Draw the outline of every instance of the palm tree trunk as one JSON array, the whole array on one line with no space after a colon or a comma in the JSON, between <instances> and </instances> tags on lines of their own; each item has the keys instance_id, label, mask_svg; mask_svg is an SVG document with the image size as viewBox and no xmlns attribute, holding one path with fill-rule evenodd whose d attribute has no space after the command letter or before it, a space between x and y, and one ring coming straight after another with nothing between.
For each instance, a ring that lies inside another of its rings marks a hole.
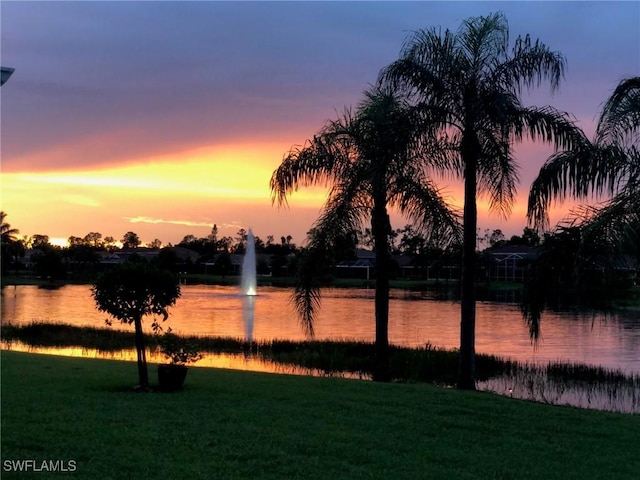
<instances>
[{"instance_id":1,"label":"palm tree trunk","mask_svg":"<svg viewBox=\"0 0 640 480\"><path fill-rule=\"evenodd\" d=\"M135 342L137 354L137 363L139 378L139 384L141 388L148 388L149 383L146 359L146 351L142 326L142 319L137 317L134 321L135 329Z\"/></svg>"},{"instance_id":2,"label":"palm tree trunk","mask_svg":"<svg viewBox=\"0 0 640 480\"><path fill-rule=\"evenodd\" d=\"M463 244L461 306L460 353L458 388L468 390L475 390L475 286L476 264L476 239L477 217L476 192L477 160L476 153L473 142L465 142L463 138L462 151L463 161L465 166L464 177Z\"/></svg>"},{"instance_id":3,"label":"palm tree trunk","mask_svg":"<svg viewBox=\"0 0 640 480\"><path fill-rule=\"evenodd\" d=\"M389 311L389 302L390 256L388 242L388 234L390 230L389 218L385 206L374 205L372 219L372 232L374 239L376 267L375 296L375 319L376 327L375 350L375 362L373 376L373 381L389 382L391 378L389 363L388 323Z\"/></svg>"}]
</instances>

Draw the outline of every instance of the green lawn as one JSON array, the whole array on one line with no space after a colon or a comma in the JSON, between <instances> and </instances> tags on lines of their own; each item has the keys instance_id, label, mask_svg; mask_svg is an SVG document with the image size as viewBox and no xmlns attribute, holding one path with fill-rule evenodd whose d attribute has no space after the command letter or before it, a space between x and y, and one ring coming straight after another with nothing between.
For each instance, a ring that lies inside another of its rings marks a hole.
<instances>
[{"instance_id":1,"label":"green lawn","mask_svg":"<svg viewBox=\"0 0 640 480\"><path fill-rule=\"evenodd\" d=\"M2 478L14 478L159 479L241 478L282 479L426 478L431 479L616 479L639 478L640 417L529 403L481 393L474 393L410 384L377 384L365 381L289 376L200 368L191 368L183 393L135 393L131 388L137 377L134 363L45 356L2 351ZM51 473L13 474L6 471L7 460L21 459L75 461L75 473Z\"/></svg>"}]
</instances>

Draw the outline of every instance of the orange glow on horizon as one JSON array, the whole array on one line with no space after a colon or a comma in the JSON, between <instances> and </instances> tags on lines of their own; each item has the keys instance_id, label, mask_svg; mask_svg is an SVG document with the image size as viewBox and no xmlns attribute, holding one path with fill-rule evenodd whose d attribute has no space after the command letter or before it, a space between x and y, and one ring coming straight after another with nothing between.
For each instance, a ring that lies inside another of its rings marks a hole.
<instances>
[{"instance_id":1,"label":"orange glow on horizon","mask_svg":"<svg viewBox=\"0 0 640 480\"><path fill-rule=\"evenodd\" d=\"M303 189L294 193L289 209L272 206L269 182L273 171L279 164L286 149L280 143L267 144L216 146L196 149L177 155L167 155L105 168L69 170L62 172L28 172L2 173L2 209L9 214L8 222L23 235L44 234L56 239L56 244L66 245L66 238L72 235L82 236L92 230L118 238L128 230L138 232L143 244L159 237L165 243L178 243L184 235L206 236L214 223L223 228L220 234L234 236L238 229L249 225L264 224L260 236L292 234L291 225L298 229L293 235L300 244L315 218L315 214L326 198L326 188ZM308 219L300 221L302 211Z\"/></svg>"},{"instance_id":2,"label":"orange glow on horizon","mask_svg":"<svg viewBox=\"0 0 640 480\"><path fill-rule=\"evenodd\" d=\"M238 146L203 148L181 154L148 159L138 162L112 167L59 172L39 172L7 173L3 175L6 187L16 189L26 186L35 188L39 185L81 190L98 191L105 189L133 190L131 194L152 194L158 192L191 196L220 197L226 200L240 199L245 200L270 199L269 180L273 171L278 165L283 150L278 144L258 146ZM324 200L325 193L320 194L318 189L306 189L295 193L298 200L315 202Z\"/></svg>"},{"instance_id":3,"label":"orange glow on horizon","mask_svg":"<svg viewBox=\"0 0 640 480\"><path fill-rule=\"evenodd\" d=\"M269 181L290 145L280 142L209 146L178 153L146 158L117 165L52 172L34 171L2 173L2 209L9 214L8 222L23 235L45 234L59 245L65 245L68 236L83 236L92 230L119 239L127 230L136 232L144 244L158 238L164 243L178 243L187 233L199 237L208 235L214 223L218 225L220 236L234 236L239 229L252 225L256 234L264 238L268 235L292 235L298 245L303 243L307 232L313 225L327 196L327 187L300 188L288 198L288 206L281 208L272 204ZM517 200L508 219L502 218L499 213L489 213L487 195L478 198L478 229L502 229L508 239L512 234L521 234L526 222L526 186L521 184ZM438 178L442 196L462 212L462 182L459 178ZM393 228L402 228L408 221L397 214L392 214ZM553 210L566 212L567 207L563 205ZM562 216L556 213L551 224Z\"/></svg>"}]
</instances>

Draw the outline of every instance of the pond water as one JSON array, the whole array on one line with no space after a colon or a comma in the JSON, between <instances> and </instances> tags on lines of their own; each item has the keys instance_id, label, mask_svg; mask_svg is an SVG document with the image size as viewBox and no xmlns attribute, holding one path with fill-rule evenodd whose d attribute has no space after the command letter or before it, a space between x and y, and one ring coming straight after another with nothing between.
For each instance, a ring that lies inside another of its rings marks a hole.
<instances>
[{"instance_id":1,"label":"pond water","mask_svg":"<svg viewBox=\"0 0 640 480\"><path fill-rule=\"evenodd\" d=\"M543 318L541 339L535 346L530 341L527 327L522 318L517 303L479 302L477 306L476 351L531 363L546 363L550 361L580 363L614 369L631 374L640 374L640 312L627 311L608 315L582 314L574 312L548 312ZM182 286L182 295L170 312L166 325L178 333L267 340L277 339L302 340L306 338L290 301L291 289L262 287L250 305L234 286ZM107 315L97 311L89 285L69 285L56 289L44 289L33 286L8 286L1 289L1 324L23 324L38 321L104 328ZM436 300L428 293L402 290L391 290L389 335L391 343L404 346L422 346L428 343L436 347L457 348L459 344L459 302ZM322 305L315 327L315 339L374 341L375 335L373 289L325 289L323 293ZM114 322L113 328L132 329ZM234 368L243 368L240 360Z\"/></svg>"}]
</instances>

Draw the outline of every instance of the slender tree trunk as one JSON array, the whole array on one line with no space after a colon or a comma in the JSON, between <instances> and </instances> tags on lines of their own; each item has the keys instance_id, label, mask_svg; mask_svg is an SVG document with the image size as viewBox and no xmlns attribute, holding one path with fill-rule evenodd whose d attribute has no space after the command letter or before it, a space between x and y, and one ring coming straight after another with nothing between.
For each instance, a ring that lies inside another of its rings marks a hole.
<instances>
[{"instance_id":1,"label":"slender tree trunk","mask_svg":"<svg viewBox=\"0 0 640 480\"><path fill-rule=\"evenodd\" d=\"M375 365L373 375L373 381L387 382L391 380L389 361L388 325L389 309L389 295L390 257L388 239L390 228L389 218L384 204L379 206L377 201L372 214L372 233L374 238L376 267L375 296L375 318L376 328L375 351Z\"/></svg>"},{"instance_id":2,"label":"slender tree trunk","mask_svg":"<svg viewBox=\"0 0 640 480\"><path fill-rule=\"evenodd\" d=\"M477 217L476 192L477 162L476 143L463 138L462 154L465 167L464 176L463 245L460 336L460 361L459 366L458 389L475 390L475 309L476 239Z\"/></svg>"},{"instance_id":3,"label":"slender tree trunk","mask_svg":"<svg viewBox=\"0 0 640 480\"><path fill-rule=\"evenodd\" d=\"M134 320L135 330L135 340L137 355L137 363L139 378L139 383L140 387L145 388L149 387L149 383L146 359L146 351L143 331L142 328L142 319L139 317Z\"/></svg>"}]
</instances>

